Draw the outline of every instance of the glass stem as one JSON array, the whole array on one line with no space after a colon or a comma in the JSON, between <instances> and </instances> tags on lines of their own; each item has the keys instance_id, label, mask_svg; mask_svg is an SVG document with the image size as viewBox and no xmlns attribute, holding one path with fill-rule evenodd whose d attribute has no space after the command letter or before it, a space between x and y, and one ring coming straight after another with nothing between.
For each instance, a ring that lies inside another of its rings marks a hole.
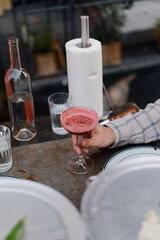
<instances>
[{"instance_id":1,"label":"glass stem","mask_svg":"<svg viewBox=\"0 0 160 240\"><path fill-rule=\"evenodd\" d=\"M79 165L80 166L82 166L85 170L86 168L85 164L86 166L85 160L82 154L80 155L78 155L77 160L77 161ZM83 138L83 135L78 135L78 146L81 147L81 143Z\"/></svg>"}]
</instances>

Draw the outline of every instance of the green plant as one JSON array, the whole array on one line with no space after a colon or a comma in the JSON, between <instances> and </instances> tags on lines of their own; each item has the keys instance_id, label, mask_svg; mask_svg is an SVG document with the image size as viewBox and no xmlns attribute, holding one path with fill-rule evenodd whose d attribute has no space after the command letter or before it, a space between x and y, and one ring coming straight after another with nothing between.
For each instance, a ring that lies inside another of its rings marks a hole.
<instances>
[{"instance_id":1,"label":"green plant","mask_svg":"<svg viewBox=\"0 0 160 240\"><path fill-rule=\"evenodd\" d=\"M98 11L99 19L96 18L94 22L94 18L93 20L93 26L92 37L96 38L97 39L103 43L106 43L115 41L120 40L124 37L124 33L121 30L121 28L125 23L126 18L123 7L121 5L117 4L113 4L113 5L102 7L100 7L96 10Z\"/></svg>"},{"instance_id":2,"label":"green plant","mask_svg":"<svg viewBox=\"0 0 160 240\"><path fill-rule=\"evenodd\" d=\"M52 35L51 30L50 28L46 26L42 26L41 28L38 28L38 31L34 33L34 40L33 51L36 52L41 53L45 53L51 50L52 40Z\"/></svg>"}]
</instances>

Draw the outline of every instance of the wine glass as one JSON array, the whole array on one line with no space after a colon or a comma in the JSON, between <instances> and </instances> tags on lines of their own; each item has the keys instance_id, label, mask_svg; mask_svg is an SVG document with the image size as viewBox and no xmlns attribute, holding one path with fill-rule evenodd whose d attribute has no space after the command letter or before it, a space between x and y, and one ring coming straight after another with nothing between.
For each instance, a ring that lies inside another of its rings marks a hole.
<instances>
[{"instance_id":1,"label":"wine glass","mask_svg":"<svg viewBox=\"0 0 160 240\"><path fill-rule=\"evenodd\" d=\"M94 129L98 122L98 116L96 112L94 110L82 107L70 107L62 113L61 118L61 123L64 129L70 133L72 134L76 134L78 139L78 145L81 146L81 140L83 139L83 135L88 133L92 131ZM82 154L72 158L68 163L67 166L69 171L76 174L85 174L92 170L94 166L94 164L93 160L89 157Z\"/></svg>"}]
</instances>

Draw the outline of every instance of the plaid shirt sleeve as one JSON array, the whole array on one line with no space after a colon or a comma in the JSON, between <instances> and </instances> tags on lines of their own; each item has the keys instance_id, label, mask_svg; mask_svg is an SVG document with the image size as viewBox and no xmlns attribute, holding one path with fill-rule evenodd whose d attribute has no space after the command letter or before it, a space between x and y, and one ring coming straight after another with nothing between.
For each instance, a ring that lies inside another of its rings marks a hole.
<instances>
[{"instance_id":1,"label":"plaid shirt sleeve","mask_svg":"<svg viewBox=\"0 0 160 240\"><path fill-rule=\"evenodd\" d=\"M116 140L114 144L113 143L112 148L128 144L148 143L153 141L160 140L160 99L158 99L155 103L151 104L152 103L148 104L144 110L141 109L140 111L134 114L129 113L127 114L122 118L117 119L112 121L107 124L108 127L112 128L116 136Z\"/></svg>"}]
</instances>

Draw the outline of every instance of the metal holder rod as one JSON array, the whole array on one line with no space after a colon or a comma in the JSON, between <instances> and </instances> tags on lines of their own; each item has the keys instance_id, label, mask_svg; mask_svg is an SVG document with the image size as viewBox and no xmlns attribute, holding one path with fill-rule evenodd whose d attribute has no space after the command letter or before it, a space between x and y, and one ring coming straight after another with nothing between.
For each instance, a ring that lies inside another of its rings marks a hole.
<instances>
[{"instance_id":1,"label":"metal holder rod","mask_svg":"<svg viewBox=\"0 0 160 240\"><path fill-rule=\"evenodd\" d=\"M81 19L81 46L82 48L86 48L89 47L89 16L82 16L80 17Z\"/></svg>"},{"instance_id":2,"label":"metal holder rod","mask_svg":"<svg viewBox=\"0 0 160 240\"><path fill-rule=\"evenodd\" d=\"M86 48L90 46L89 39L89 16L82 16L80 17L81 21L81 46L82 48ZM110 112L114 111L113 110L113 106L111 102L110 98L107 92L107 90L103 82L103 86L104 92L108 100ZM108 114L107 117L108 119Z\"/></svg>"}]
</instances>

